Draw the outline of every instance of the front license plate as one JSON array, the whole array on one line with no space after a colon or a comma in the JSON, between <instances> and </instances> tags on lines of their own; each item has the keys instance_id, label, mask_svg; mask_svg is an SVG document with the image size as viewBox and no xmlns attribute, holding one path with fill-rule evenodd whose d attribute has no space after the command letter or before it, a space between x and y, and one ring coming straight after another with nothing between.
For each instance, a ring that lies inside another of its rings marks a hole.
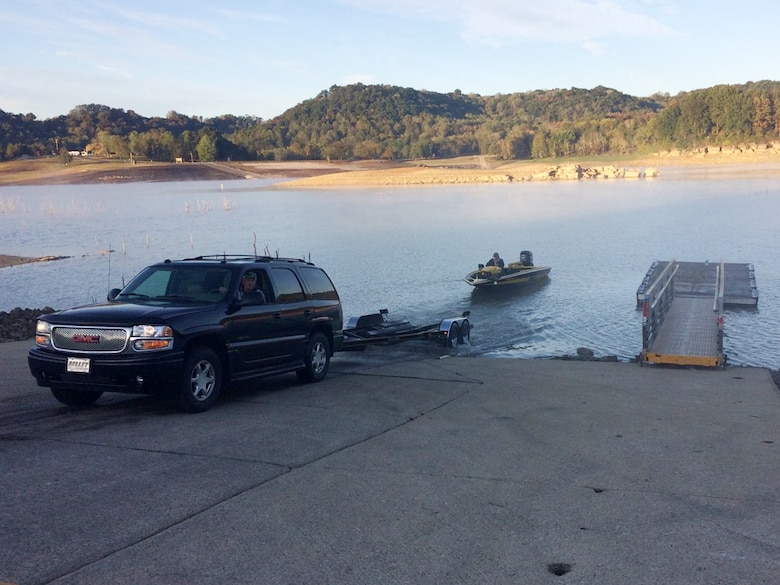
<instances>
[{"instance_id":1,"label":"front license plate","mask_svg":"<svg viewBox=\"0 0 780 585\"><path fill-rule=\"evenodd\" d=\"M67 372L72 373L90 373L90 358L79 358L69 357L67 361Z\"/></svg>"}]
</instances>

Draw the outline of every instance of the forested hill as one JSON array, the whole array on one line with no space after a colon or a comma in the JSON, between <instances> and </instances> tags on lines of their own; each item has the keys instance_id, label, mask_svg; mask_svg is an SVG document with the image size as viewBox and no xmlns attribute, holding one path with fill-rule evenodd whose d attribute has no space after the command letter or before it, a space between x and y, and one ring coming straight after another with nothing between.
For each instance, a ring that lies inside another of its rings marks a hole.
<instances>
[{"instance_id":1,"label":"forested hill","mask_svg":"<svg viewBox=\"0 0 780 585\"><path fill-rule=\"evenodd\" d=\"M660 94L640 99L609 88L539 90L530 92L484 96L456 91L447 94L385 85L363 85L335 86L269 120L248 116L227 115L206 119L171 112L165 117L146 118L134 112L94 104L78 106L65 115L41 121L33 116L0 112L0 160L59 153L66 160L76 152L87 152L95 156L163 160L195 160L400 159L486 154L506 159L520 159L638 153L667 149L768 142L777 139L780 128L780 81L764 81L735 85L721 85L671 96Z\"/></svg>"}]
</instances>

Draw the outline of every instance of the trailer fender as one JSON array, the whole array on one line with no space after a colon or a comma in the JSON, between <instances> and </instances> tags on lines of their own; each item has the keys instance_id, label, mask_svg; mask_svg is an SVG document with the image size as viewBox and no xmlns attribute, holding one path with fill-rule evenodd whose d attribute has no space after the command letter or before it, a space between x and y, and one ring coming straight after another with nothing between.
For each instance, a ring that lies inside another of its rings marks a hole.
<instances>
[{"instance_id":1,"label":"trailer fender","mask_svg":"<svg viewBox=\"0 0 780 585\"><path fill-rule=\"evenodd\" d=\"M450 347L461 345L469 340L470 336L471 325L466 317L459 317L442 320L439 326L439 335L443 345L447 345Z\"/></svg>"}]
</instances>

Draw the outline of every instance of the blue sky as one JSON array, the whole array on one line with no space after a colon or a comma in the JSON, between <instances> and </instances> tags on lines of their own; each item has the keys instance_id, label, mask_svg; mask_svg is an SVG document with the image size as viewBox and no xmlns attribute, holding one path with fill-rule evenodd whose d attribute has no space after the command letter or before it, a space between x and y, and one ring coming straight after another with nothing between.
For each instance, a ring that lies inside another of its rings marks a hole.
<instances>
[{"instance_id":1,"label":"blue sky","mask_svg":"<svg viewBox=\"0 0 780 585\"><path fill-rule=\"evenodd\" d=\"M640 97L764 79L780 80L780 52L776 47L780 2L773 0L347 0L166 1L32 0L0 0L0 109L15 114L34 113L40 120L67 113L77 105L93 103L134 111L143 116L164 116L170 111L209 118L222 114L253 115L267 120L334 85L355 83L396 85L440 92L460 91L487 95L559 88L607 86Z\"/></svg>"}]
</instances>

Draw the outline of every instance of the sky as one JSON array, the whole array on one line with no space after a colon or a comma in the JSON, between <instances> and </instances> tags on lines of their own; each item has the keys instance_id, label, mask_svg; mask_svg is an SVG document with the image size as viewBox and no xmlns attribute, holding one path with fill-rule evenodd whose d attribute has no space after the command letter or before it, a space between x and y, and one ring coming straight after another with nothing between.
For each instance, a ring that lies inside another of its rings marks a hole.
<instances>
[{"instance_id":1,"label":"sky","mask_svg":"<svg viewBox=\"0 0 780 585\"><path fill-rule=\"evenodd\" d=\"M780 3L776 0L227 0L212 1L0 0L0 111L46 119L66 114L78 105L100 104L150 117L176 113L207 118L228 114L270 119L329 88L356 83L392 85L439 92L490 95L574 87L588 89L601 85L638 97L761 80L780 80L780 51L776 45Z\"/></svg>"}]
</instances>

